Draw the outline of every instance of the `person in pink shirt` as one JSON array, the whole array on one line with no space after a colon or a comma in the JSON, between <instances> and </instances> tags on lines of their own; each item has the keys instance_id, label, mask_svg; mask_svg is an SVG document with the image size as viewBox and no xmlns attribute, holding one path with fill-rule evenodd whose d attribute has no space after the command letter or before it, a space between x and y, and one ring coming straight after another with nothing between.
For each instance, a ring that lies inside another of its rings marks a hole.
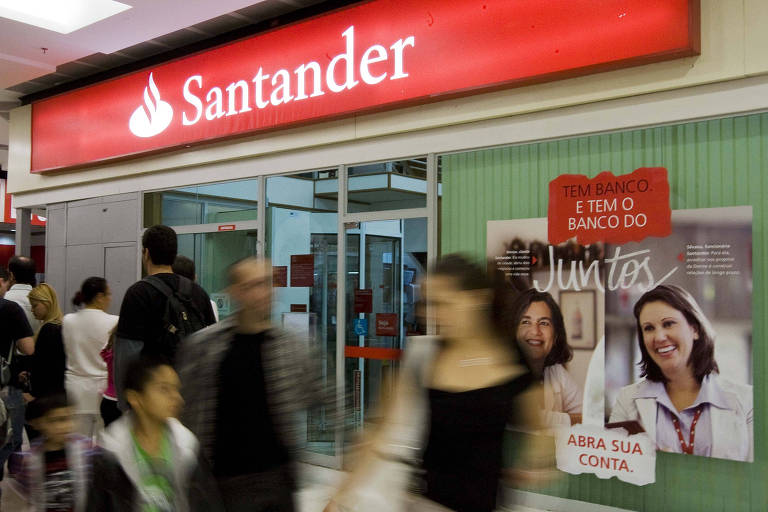
<instances>
[{"instance_id":1,"label":"person in pink shirt","mask_svg":"<svg viewBox=\"0 0 768 512\"><path fill-rule=\"evenodd\" d=\"M101 350L100 355L106 364L108 372L107 386L103 393L100 409L101 416L103 420L105 428L111 423L121 417L121 412L117 405L117 397L114 384L113 363L113 348L115 337L115 328L110 334L108 344Z\"/></svg>"}]
</instances>

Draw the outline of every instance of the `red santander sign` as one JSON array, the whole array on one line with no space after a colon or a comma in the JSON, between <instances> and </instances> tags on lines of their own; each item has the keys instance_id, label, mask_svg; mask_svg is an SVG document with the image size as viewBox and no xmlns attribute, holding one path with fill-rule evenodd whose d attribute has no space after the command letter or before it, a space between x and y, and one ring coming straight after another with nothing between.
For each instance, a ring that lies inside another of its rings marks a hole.
<instances>
[{"instance_id":1,"label":"red santander sign","mask_svg":"<svg viewBox=\"0 0 768 512\"><path fill-rule=\"evenodd\" d=\"M173 61L34 103L32 109L32 172L51 171L113 160L305 123L421 103L526 83L549 80L696 54L699 46L699 0L398 0L373 0Z\"/></svg>"}]
</instances>

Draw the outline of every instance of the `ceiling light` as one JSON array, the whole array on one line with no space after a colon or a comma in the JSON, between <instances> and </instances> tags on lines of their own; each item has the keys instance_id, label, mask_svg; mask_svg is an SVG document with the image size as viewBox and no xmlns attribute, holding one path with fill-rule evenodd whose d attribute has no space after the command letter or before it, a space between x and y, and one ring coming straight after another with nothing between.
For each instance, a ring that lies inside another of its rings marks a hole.
<instances>
[{"instance_id":1,"label":"ceiling light","mask_svg":"<svg viewBox=\"0 0 768 512\"><path fill-rule=\"evenodd\" d=\"M69 33L131 8L129 5L110 0L0 0L0 17L17 21L65 34Z\"/></svg>"}]
</instances>

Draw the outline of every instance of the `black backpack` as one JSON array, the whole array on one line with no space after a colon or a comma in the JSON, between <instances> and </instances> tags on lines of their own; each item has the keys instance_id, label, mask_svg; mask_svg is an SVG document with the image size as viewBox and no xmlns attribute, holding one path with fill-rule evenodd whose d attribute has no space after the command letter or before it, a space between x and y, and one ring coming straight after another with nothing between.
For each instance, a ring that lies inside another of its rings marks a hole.
<instances>
[{"instance_id":1,"label":"black backpack","mask_svg":"<svg viewBox=\"0 0 768 512\"><path fill-rule=\"evenodd\" d=\"M179 288L175 291L157 276L148 276L143 279L167 298L162 318L162 330L155 346L159 353L173 362L175 357L178 346L181 340L206 326L205 318L192 301L192 281L179 275ZM144 349L150 348L145 345Z\"/></svg>"}]
</instances>

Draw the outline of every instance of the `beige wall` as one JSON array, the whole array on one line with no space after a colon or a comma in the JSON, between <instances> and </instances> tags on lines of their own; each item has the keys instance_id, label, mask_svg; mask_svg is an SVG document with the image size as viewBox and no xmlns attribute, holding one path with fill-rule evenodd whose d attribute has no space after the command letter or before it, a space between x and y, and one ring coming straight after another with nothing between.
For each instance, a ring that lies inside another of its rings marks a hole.
<instances>
[{"instance_id":1,"label":"beige wall","mask_svg":"<svg viewBox=\"0 0 768 512\"><path fill-rule=\"evenodd\" d=\"M83 170L47 175L29 174L31 109L28 105L12 111L10 128L9 187L23 203L29 193L108 180L113 181L116 193L141 189L136 176L172 170L176 185L187 184L182 169L216 163L215 169L228 161L240 167L253 161L253 175L286 170L281 168L267 168L257 163L266 157L272 163L281 152L323 147L330 148L335 144L379 137L396 133L413 132L608 100L768 74L768 16L768 3L763 0L702 0L702 50L700 56L543 84L529 86L377 114L362 116L300 128L259 135L249 138ZM207 182L228 179L227 175L211 173ZM555 116L550 122L558 122Z\"/></svg>"}]
</instances>

